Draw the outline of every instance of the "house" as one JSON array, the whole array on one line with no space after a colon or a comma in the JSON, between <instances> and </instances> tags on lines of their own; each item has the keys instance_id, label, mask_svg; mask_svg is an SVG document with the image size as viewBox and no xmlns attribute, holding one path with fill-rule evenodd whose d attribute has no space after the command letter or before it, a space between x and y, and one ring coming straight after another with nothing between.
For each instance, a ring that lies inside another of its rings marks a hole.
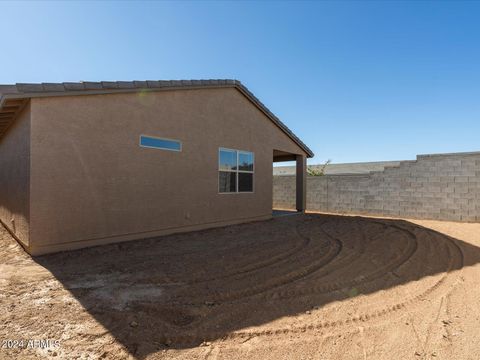
<instances>
[{"instance_id":1,"label":"house","mask_svg":"<svg viewBox=\"0 0 480 360\"><path fill-rule=\"evenodd\" d=\"M305 210L305 176L306 158L314 156L311 150L304 144L242 84L235 80L182 80L178 81L91 82L0 85L0 221L30 254L34 255L212 227L270 218L272 214L272 162L297 160L297 211Z\"/></svg>"}]
</instances>

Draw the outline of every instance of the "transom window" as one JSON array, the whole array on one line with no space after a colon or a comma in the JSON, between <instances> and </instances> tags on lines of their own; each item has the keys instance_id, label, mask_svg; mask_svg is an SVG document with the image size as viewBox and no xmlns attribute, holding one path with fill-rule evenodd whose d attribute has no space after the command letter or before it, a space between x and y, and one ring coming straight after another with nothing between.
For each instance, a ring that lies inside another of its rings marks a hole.
<instances>
[{"instance_id":1,"label":"transom window","mask_svg":"<svg viewBox=\"0 0 480 360\"><path fill-rule=\"evenodd\" d=\"M254 160L254 153L250 152L230 149L220 148L219 151L219 193L226 193L253 192Z\"/></svg>"},{"instance_id":2,"label":"transom window","mask_svg":"<svg viewBox=\"0 0 480 360\"><path fill-rule=\"evenodd\" d=\"M142 147L159 149L173 151L182 151L182 145L180 141L176 140L161 138L150 136L144 135L140 135L140 146Z\"/></svg>"}]
</instances>

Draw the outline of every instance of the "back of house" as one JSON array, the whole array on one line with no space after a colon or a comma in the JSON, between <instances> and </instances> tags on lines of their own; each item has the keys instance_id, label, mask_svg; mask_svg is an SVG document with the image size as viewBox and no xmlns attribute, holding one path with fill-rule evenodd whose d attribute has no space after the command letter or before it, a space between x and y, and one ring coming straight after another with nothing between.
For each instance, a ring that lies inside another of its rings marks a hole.
<instances>
[{"instance_id":1,"label":"back of house","mask_svg":"<svg viewBox=\"0 0 480 360\"><path fill-rule=\"evenodd\" d=\"M121 241L138 239L176 232L270 218L272 209L272 163L276 159L303 159L314 155L296 136L237 80L211 80L207 81L176 81L33 84L0 85L0 221L32 255Z\"/></svg>"}]
</instances>

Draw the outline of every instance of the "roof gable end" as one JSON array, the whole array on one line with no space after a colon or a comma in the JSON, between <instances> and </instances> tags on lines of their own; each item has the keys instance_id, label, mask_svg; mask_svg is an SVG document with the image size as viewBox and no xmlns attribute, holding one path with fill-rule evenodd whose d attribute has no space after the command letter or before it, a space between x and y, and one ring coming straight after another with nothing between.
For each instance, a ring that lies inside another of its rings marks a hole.
<instances>
[{"instance_id":1,"label":"roof gable end","mask_svg":"<svg viewBox=\"0 0 480 360\"><path fill-rule=\"evenodd\" d=\"M136 81L118 81L84 82L44 83L18 83L14 85L0 85L0 117L3 122L0 122L0 137L5 133L6 129L14 120L25 104L27 100L34 97L53 96L62 96L104 94L141 91L153 91L183 89L210 88L219 88L223 87L234 88L238 90L259 109L302 149L310 157L314 156L313 152L277 117L251 92L240 81L232 79L211 79L209 80L158 80ZM14 108L11 104L15 104L19 108Z\"/></svg>"}]
</instances>

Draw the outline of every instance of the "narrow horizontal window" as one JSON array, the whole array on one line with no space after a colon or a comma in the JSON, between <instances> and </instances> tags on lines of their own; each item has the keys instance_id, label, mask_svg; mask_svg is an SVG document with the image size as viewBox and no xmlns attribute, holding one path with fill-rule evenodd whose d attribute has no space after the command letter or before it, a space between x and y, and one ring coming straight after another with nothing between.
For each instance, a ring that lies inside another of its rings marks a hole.
<instances>
[{"instance_id":1,"label":"narrow horizontal window","mask_svg":"<svg viewBox=\"0 0 480 360\"><path fill-rule=\"evenodd\" d=\"M181 151L182 147L182 145L180 141L176 140L166 139L141 135L140 138L140 146L145 147L154 148L173 151Z\"/></svg>"}]
</instances>

